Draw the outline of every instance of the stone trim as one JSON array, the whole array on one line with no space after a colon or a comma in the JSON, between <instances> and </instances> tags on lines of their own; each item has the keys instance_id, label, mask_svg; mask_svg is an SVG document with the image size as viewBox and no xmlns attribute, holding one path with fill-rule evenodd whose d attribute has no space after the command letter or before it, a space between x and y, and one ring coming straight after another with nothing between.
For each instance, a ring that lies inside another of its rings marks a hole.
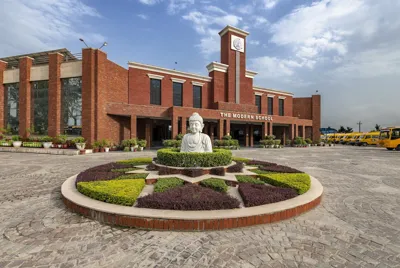
<instances>
[{"instance_id":1,"label":"stone trim","mask_svg":"<svg viewBox=\"0 0 400 268\"><path fill-rule=\"evenodd\" d=\"M262 96L263 94L264 93L258 92L254 92L254 95Z\"/></svg>"},{"instance_id":2,"label":"stone trim","mask_svg":"<svg viewBox=\"0 0 400 268\"><path fill-rule=\"evenodd\" d=\"M191 83L196 86L202 86L206 83L196 82L196 81L192 81Z\"/></svg>"},{"instance_id":3,"label":"stone trim","mask_svg":"<svg viewBox=\"0 0 400 268\"><path fill-rule=\"evenodd\" d=\"M182 84L186 82L186 80L177 78L172 78L174 77L171 78L172 82L182 83Z\"/></svg>"},{"instance_id":4,"label":"stone trim","mask_svg":"<svg viewBox=\"0 0 400 268\"><path fill-rule=\"evenodd\" d=\"M157 79L161 80L165 77L164 76L152 74L149 73L147 74L150 79Z\"/></svg>"},{"instance_id":5,"label":"stone trim","mask_svg":"<svg viewBox=\"0 0 400 268\"><path fill-rule=\"evenodd\" d=\"M228 65L217 62L212 62L206 66L207 69L209 73L213 71L217 71L227 73L227 71L229 66Z\"/></svg>"},{"instance_id":6,"label":"stone trim","mask_svg":"<svg viewBox=\"0 0 400 268\"><path fill-rule=\"evenodd\" d=\"M246 69L245 76L245 77L249 78L254 79L254 78L258 73L258 72L247 70Z\"/></svg>"},{"instance_id":7,"label":"stone trim","mask_svg":"<svg viewBox=\"0 0 400 268\"><path fill-rule=\"evenodd\" d=\"M286 99L286 97L282 96L277 97L280 99Z\"/></svg>"},{"instance_id":8,"label":"stone trim","mask_svg":"<svg viewBox=\"0 0 400 268\"><path fill-rule=\"evenodd\" d=\"M268 94L267 97L275 98L274 97L276 96L272 94Z\"/></svg>"},{"instance_id":9,"label":"stone trim","mask_svg":"<svg viewBox=\"0 0 400 268\"><path fill-rule=\"evenodd\" d=\"M311 188L304 194L291 199L276 203L254 207L228 210L194 211L182 211L160 210L129 207L105 203L100 201L94 200L79 193L75 186L76 175L66 180L62 185L61 192L63 201L67 208L86 217L108 224L145 229L172 230L178 231L182 230L199 231L228 229L270 223L288 219L301 214L315 207L321 202L323 191L323 187L316 178L311 177Z\"/></svg>"},{"instance_id":10,"label":"stone trim","mask_svg":"<svg viewBox=\"0 0 400 268\"><path fill-rule=\"evenodd\" d=\"M183 77L192 79L197 80L209 82L213 79L212 78L195 74L185 72L177 71L176 70L159 67L146 64L139 63L133 62L128 62L129 69L130 68L132 68L144 70L156 72L166 74L178 76L182 76Z\"/></svg>"},{"instance_id":11,"label":"stone trim","mask_svg":"<svg viewBox=\"0 0 400 268\"><path fill-rule=\"evenodd\" d=\"M258 90L268 92L274 93L282 95L292 96L295 94L288 92L282 91L270 89L258 87L254 85L253 90Z\"/></svg>"},{"instance_id":12,"label":"stone trim","mask_svg":"<svg viewBox=\"0 0 400 268\"><path fill-rule=\"evenodd\" d=\"M245 31L235 27L229 25L227 26L219 32L219 34L221 37L227 33L228 31L231 32L241 35L245 37L249 35L249 32Z\"/></svg>"}]
</instances>

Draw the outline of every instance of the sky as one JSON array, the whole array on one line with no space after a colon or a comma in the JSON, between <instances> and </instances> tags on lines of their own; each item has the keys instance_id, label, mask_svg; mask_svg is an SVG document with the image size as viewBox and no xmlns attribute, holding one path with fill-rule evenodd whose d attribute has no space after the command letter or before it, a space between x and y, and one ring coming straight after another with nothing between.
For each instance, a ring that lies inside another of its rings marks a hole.
<instances>
[{"instance_id":1,"label":"sky","mask_svg":"<svg viewBox=\"0 0 400 268\"><path fill-rule=\"evenodd\" d=\"M247 69L259 72L254 81L255 86L293 92L296 97L308 97L314 94L321 94L322 127L332 127L337 128L341 125L358 130L357 122L362 121L361 131L369 131L377 124L383 126L400 125L400 15L400 0L249 0L34 0L0 0L0 57L29 53L66 47L73 53L80 53L84 45L78 38L83 38L90 47L99 48L105 41L109 44L101 49L108 54L109 59L127 68L128 61L144 63L208 76L206 65L213 61L220 61L220 37L217 33L228 24L250 32L247 38Z\"/></svg>"}]
</instances>

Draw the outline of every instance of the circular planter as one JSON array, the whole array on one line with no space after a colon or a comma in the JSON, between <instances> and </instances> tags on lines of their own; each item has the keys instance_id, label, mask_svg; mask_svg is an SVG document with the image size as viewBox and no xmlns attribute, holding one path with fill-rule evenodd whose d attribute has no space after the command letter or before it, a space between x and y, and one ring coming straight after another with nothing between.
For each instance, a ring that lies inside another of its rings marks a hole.
<instances>
[{"instance_id":1,"label":"circular planter","mask_svg":"<svg viewBox=\"0 0 400 268\"><path fill-rule=\"evenodd\" d=\"M275 222L291 218L301 214L315 207L321 202L323 191L323 187L317 179L311 177L311 187L307 192L291 199L275 203L252 207L244 208L222 210L190 211L163 210L131 207L116 205L103 202L92 199L78 192L75 186L76 175L67 179L63 184L61 188L62 199L67 208L86 217L108 224L113 225L146 229L170 230L181 231L179 230L194 231L217 230L235 228Z\"/></svg>"},{"instance_id":2,"label":"circular planter","mask_svg":"<svg viewBox=\"0 0 400 268\"><path fill-rule=\"evenodd\" d=\"M232 161L232 152L228 150L220 149L214 149L214 152L210 153L206 152L202 153L195 153L179 152L179 149L164 148L157 151L157 163L168 166L177 167L212 167L229 165Z\"/></svg>"},{"instance_id":3,"label":"circular planter","mask_svg":"<svg viewBox=\"0 0 400 268\"><path fill-rule=\"evenodd\" d=\"M86 143L76 143L76 148L81 151L82 150L86 149L85 148Z\"/></svg>"},{"instance_id":4,"label":"circular planter","mask_svg":"<svg viewBox=\"0 0 400 268\"><path fill-rule=\"evenodd\" d=\"M13 141L13 147L17 147L15 148L21 147L22 143L22 141Z\"/></svg>"},{"instance_id":5,"label":"circular planter","mask_svg":"<svg viewBox=\"0 0 400 268\"><path fill-rule=\"evenodd\" d=\"M52 142L43 142L43 146L46 150L47 149L51 148L52 144Z\"/></svg>"}]
</instances>

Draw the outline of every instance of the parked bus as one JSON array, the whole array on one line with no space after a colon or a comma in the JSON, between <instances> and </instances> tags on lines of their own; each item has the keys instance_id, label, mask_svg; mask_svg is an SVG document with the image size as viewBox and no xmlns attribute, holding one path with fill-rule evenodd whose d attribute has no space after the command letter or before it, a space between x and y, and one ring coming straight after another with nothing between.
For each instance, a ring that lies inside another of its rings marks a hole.
<instances>
[{"instance_id":1,"label":"parked bus","mask_svg":"<svg viewBox=\"0 0 400 268\"><path fill-rule=\"evenodd\" d=\"M387 127L389 128L382 129L380 133L380 138L379 145L380 147L384 147L388 150L392 150L395 149L400 152L400 127Z\"/></svg>"},{"instance_id":2,"label":"parked bus","mask_svg":"<svg viewBox=\"0 0 400 268\"><path fill-rule=\"evenodd\" d=\"M377 145L378 144L380 132L376 131L372 131L372 132L365 133L359 137L359 138L356 143L356 145L361 146L373 145Z\"/></svg>"}]
</instances>

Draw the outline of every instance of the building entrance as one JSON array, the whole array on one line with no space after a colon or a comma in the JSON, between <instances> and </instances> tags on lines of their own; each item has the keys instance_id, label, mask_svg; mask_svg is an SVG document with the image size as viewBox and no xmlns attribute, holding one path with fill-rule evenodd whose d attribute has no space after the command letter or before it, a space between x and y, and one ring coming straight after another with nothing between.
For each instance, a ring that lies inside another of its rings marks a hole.
<instances>
[{"instance_id":1,"label":"building entrance","mask_svg":"<svg viewBox=\"0 0 400 268\"><path fill-rule=\"evenodd\" d=\"M154 147L161 147L164 145L162 144L165 139L171 139L171 135L172 131L171 122L170 120L153 120L152 129L152 142L151 146Z\"/></svg>"}]
</instances>

